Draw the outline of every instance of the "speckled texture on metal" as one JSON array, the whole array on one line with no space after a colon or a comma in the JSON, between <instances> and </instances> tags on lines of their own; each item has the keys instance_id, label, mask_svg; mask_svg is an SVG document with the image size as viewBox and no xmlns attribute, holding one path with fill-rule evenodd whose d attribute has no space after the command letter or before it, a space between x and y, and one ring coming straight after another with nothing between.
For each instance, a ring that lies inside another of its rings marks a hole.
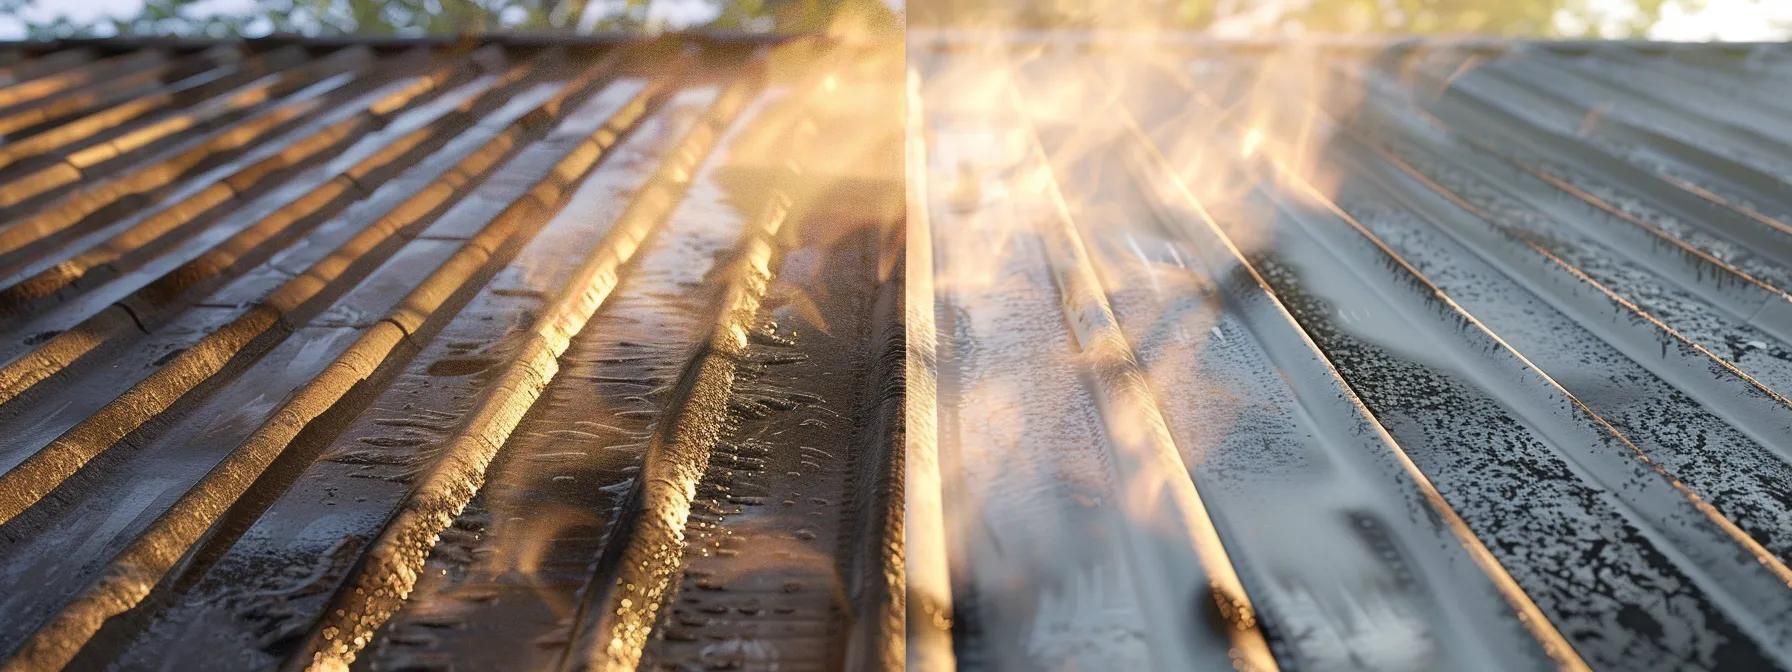
<instances>
[{"instance_id":1,"label":"speckled texture on metal","mask_svg":"<svg viewBox=\"0 0 1792 672\"><path fill-rule=\"evenodd\" d=\"M1292 44L1106 35L914 33L908 45L725 35L258 41L98 40L0 46L0 669L1365 669L1786 669L1792 661L1792 141L1785 47L1414 40Z\"/></svg>"},{"instance_id":2,"label":"speckled texture on metal","mask_svg":"<svg viewBox=\"0 0 1792 672\"><path fill-rule=\"evenodd\" d=\"M911 278L925 249L933 327L909 340L932 382L920 411L938 422L921 464L938 464L937 544L911 563L911 608L911 663L969 669L1783 669L1792 664L1792 489L1792 255L1792 127L1782 93L1790 76L1784 46L1381 41L1306 44L1034 33L1008 44L987 33L912 35L908 57L917 81L911 133Z\"/></svg>"}]
</instances>

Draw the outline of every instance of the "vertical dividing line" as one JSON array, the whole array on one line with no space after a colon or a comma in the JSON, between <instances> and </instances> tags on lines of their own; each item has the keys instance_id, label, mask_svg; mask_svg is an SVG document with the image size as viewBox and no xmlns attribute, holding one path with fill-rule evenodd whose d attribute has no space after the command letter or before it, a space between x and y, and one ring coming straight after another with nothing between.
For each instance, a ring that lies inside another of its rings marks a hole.
<instances>
[{"instance_id":1,"label":"vertical dividing line","mask_svg":"<svg viewBox=\"0 0 1792 672\"><path fill-rule=\"evenodd\" d=\"M906 89L905 150L907 191L905 261L905 427L902 544L907 585L906 602L907 669L919 672L947 672L956 668L951 634L953 611L938 441L937 396L937 335L932 240L927 183L928 177L925 112L919 73L912 69L907 72Z\"/></svg>"}]
</instances>

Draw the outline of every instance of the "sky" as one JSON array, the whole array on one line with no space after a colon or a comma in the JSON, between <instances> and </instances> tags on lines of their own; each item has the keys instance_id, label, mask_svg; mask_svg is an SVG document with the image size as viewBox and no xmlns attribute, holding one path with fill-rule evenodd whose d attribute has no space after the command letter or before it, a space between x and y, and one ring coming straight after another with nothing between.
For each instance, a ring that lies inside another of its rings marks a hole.
<instances>
[{"instance_id":1,"label":"sky","mask_svg":"<svg viewBox=\"0 0 1792 672\"><path fill-rule=\"evenodd\" d=\"M1669 0L1664 6L1661 20L1644 36L1651 39L1685 41L1723 40L1730 41L1761 41L1787 39L1792 33L1792 0ZM27 22L48 20L60 16L78 22L133 15L143 4L142 0L81 0L74 2L35 1L19 15L0 15L0 39L22 39ZM699 24L715 16L714 5L707 0L653 0L648 16L674 26ZM196 10L202 12L238 13L252 10L255 0L205 0ZM1634 0L1592 0L1594 12L1608 16L1628 11ZM1225 22L1223 33L1233 35L1247 35L1257 27L1251 17ZM1567 32L1577 32L1586 22L1564 13L1556 21ZM1609 27L1589 26L1599 35L1618 38Z\"/></svg>"},{"instance_id":2,"label":"sky","mask_svg":"<svg viewBox=\"0 0 1792 672\"><path fill-rule=\"evenodd\" d=\"M1705 0L1703 6L1694 11L1689 11L1684 2L1670 2L1664 6L1661 20L1649 31L1649 38L1664 40L1693 40L1765 41L1785 39L1788 34L1787 26L1792 23L1792 3L1785 0Z\"/></svg>"}]
</instances>

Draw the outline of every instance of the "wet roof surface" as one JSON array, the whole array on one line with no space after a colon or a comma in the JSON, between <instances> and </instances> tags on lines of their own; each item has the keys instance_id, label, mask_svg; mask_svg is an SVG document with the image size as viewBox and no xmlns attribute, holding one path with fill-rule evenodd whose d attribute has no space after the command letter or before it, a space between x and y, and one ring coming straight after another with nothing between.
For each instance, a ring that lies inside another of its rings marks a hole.
<instances>
[{"instance_id":1,"label":"wet roof surface","mask_svg":"<svg viewBox=\"0 0 1792 672\"><path fill-rule=\"evenodd\" d=\"M648 41L109 43L0 47L0 507L0 652L5 669L266 669L347 663L366 669L503 669L744 666L814 669L883 665L900 655L896 445L900 445L901 60L811 43L670 38Z\"/></svg>"},{"instance_id":2,"label":"wet roof surface","mask_svg":"<svg viewBox=\"0 0 1792 672\"><path fill-rule=\"evenodd\" d=\"M908 531L911 664L998 669L1224 669L1238 665L1300 669L1781 669L1792 664L1792 294L1792 155L1785 95L1792 68L1784 47L1416 43L1307 49L1278 65L1287 48L1192 41L1146 49L1043 36L1015 49L959 34L910 41L919 100L910 124L910 430ZM1275 148L1290 127L1307 142Z\"/></svg>"},{"instance_id":3,"label":"wet roof surface","mask_svg":"<svg viewBox=\"0 0 1792 672\"><path fill-rule=\"evenodd\" d=\"M1792 667L1792 294L1790 52L1778 46L1666 47L1644 44L1374 43L1305 48L1192 40L1135 46L1046 34L1004 41L950 33L915 38L905 57L915 95L904 108L903 57L876 48L744 37L0 44L0 614L0 658L7 669L543 669L869 669L985 669L1763 669Z\"/></svg>"}]
</instances>

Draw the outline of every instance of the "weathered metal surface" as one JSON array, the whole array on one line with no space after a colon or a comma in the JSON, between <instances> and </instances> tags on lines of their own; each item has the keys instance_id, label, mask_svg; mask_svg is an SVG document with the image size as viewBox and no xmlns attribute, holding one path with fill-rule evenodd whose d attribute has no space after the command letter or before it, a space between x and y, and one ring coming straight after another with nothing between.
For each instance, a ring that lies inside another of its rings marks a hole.
<instances>
[{"instance_id":1,"label":"weathered metal surface","mask_svg":"<svg viewBox=\"0 0 1792 672\"><path fill-rule=\"evenodd\" d=\"M866 45L731 37L254 42L90 41L0 47L0 668L11 669L871 669L1016 669L1775 669L1792 667L1789 485L1792 481L1792 193L1782 48L1473 42L1333 44L1310 50L1179 38L921 35L905 56Z\"/></svg>"},{"instance_id":2,"label":"weathered metal surface","mask_svg":"<svg viewBox=\"0 0 1792 672\"><path fill-rule=\"evenodd\" d=\"M746 666L795 670L891 663L901 651L898 489L900 376L889 370L901 345L901 55L816 41L710 37L650 39L189 42L78 42L13 47L0 96L0 470L0 667L7 669L498 669Z\"/></svg>"},{"instance_id":3,"label":"weathered metal surface","mask_svg":"<svg viewBox=\"0 0 1792 672\"><path fill-rule=\"evenodd\" d=\"M938 520L909 530L911 666L992 669L1776 669L1792 666L1789 486L1792 482L1791 348L1792 210L1782 46L1652 48L1649 44L1336 43L1318 48L1116 36L1024 36L1015 42L955 32L910 41L919 104L911 106L911 248L930 284L909 300L934 304L911 328L911 380L938 381L911 398L911 427L937 421L937 432L911 445L910 500L925 486L939 503L909 510Z\"/></svg>"}]
</instances>

